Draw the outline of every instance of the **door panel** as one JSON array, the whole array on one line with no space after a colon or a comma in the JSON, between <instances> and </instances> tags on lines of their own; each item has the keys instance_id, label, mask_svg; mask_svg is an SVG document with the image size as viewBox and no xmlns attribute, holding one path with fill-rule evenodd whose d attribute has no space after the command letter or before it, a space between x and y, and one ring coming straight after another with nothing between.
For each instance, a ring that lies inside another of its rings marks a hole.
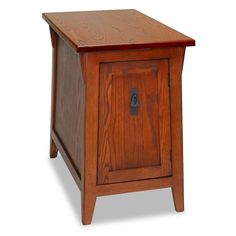
<instances>
[{"instance_id":1,"label":"door panel","mask_svg":"<svg viewBox=\"0 0 236 236\"><path fill-rule=\"evenodd\" d=\"M100 72L99 137L98 162L98 184L120 182L171 175L170 148L171 150L170 129L170 108L169 97L168 74L168 60L151 60L147 61L141 61L106 63L100 65Z\"/></svg>"}]
</instances>

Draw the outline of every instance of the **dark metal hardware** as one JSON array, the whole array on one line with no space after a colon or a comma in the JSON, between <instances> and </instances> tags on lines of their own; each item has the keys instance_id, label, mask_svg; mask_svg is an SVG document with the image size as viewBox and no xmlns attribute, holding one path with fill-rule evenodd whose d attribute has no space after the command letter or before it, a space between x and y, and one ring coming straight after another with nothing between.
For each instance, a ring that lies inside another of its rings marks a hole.
<instances>
[{"instance_id":1,"label":"dark metal hardware","mask_svg":"<svg viewBox=\"0 0 236 236\"><path fill-rule=\"evenodd\" d=\"M139 104L138 89L136 88L132 88L131 90L130 109L131 115L136 115L138 114Z\"/></svg>"}]
</instances>

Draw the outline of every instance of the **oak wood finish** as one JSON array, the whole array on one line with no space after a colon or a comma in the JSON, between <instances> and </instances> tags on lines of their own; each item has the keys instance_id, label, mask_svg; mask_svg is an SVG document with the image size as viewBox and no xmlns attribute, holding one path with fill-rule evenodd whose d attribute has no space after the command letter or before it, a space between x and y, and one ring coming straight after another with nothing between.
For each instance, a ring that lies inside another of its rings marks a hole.
<instances>
[{"instance_id":1,"label":"oak wood finish","mask_svg":"<svg viewBox=\"0 0 236 236\"><path fill-rule=\"evenodd\" d=\"M60 37L69 43L73 48L79 52L84 51L124 49L154 48L159 47L189 46L193 46L196 42L194 40L159 22L133 9L129 9L127 10L118 10L96 11L73 12L53 13L44 13L43 17Z\"/></svg>"},{"instance_id":2,"label":"oak wood finish","mask_svg":"<svg viewBox=\"0 0 236 236\"><path fill-rule=\"evenodd\" d=\"M84 155L84 121L85 99L85 93L84 82L82 78L81 66L80 57L69 47L67 45L60 37L58 43L57 56L58 54L57 67L56 106L55 130L60 138L75 165L77 166L79 174L81 171L81 166L82 158ZM74 133L74 135L70 134Z\"/></svg>"},{"instance_id":3,"label":"oak wood finish","mask_svg":"<svg viewBox=\"0 0 236 236\"><path fill-rule=\"evenodd\" d=\"M160 60L154 60L126 62L108 63L101 64L100 69L100 90L99 139L100 143L98 157L98 184L128 181L140 179L160 177L171 175L171 171L170 154L171 150L170 146L171 142L170 137L170 111L169 98L168 75L168 60L164 59ZM139 91L139 109L137 115L130 115L130 93L133 87Z\"/></svg>"},{"instance_id":4,"label":"oak wood finish","mask_svg":"<svg viewBox=\"0 0 236 236\"><path fill-rule=\"evenodd\" d=\"M83 224L90 224L92 220L93 212L96 200L97 161L98 138L98 108L99 84L99 80L95 79L98 65L93 64L86 53L83 57L84 78L86 85L85 97L86 102L85 109L85 153L83 165L82 186L83 186L82 197L82 220Z\"/></svg>"},{"instance_id":5,"label":"oak wood finish","mask_svg":"<svg viewBox=\"0 0 236 236\"><path fill-rule=\"evenodd\" d=\"M53 50L52 96L51 109L50 157L56 157L58 149L81 191L82 224L90 224L92 220L96 197L106 195L171 187L176 211L184 211L183 166L182 125L182 81L181 77L186 46L194 45L196 41L134 10L118 10L116 11L104 11L61 13L44 13L43 18L49 23ZM138 113L134 116L130 111L131 89L137 89L139 101Z\"/></svg>"},{"instance_id":6,"label":"oak wood finish","mask_svg":"<svg viewBox=\"0 0 236 236\"><path fill-rule=\"evenodd\" d=\"M56 97L56 93L57 75L57 46L58 38L57 34L53 31L51 27L49 27L50 31L52 47L52 76L51 95L51 115L50 134L50 147L49 154L51 158L55 158L57 156L58 150L52 138L52 130L54 129L55 123L55 113L56 103L55 105Z\"/></svg>"},{"instance_id":7,"label":"oak wood finish","mask_svg":"<svg viewBox=\"0 0 236 236\"><path fill-rule=\"evenodd\" d=\"M182 79L181 79L183 64L184 60L185 48L179 48L178 51L178 57L174 57L170 66L170 73L172 76L170 86L172 92L171 95L171 117L172 149L172 173L173 179L172 190L175 206L176 211L184 211L184 194L183 171L183 148L182 125Z\"/></svg>"},{"instance_id":8,"label":"oak wood finish","mask_svg":"<svg viewBox=\"0 0 236 236\"><path fill-rule=\"evenodd\" d=\"M165 177L163 178L157 178L134 181L133 181L118 183L107 184L103 185L97 185L96 188L96 192L97 196L101 196L126 193L131 192L148 190L153 189L167 188L171 186L172 186L173 177Z\"/></svg>"},{"instance_id":9,"label":"oak wood finish","mask_svg":"<svg viewBox=\"0 0 236 236\"><path fill-rule=\"evenodd\" d=\"M64 147L62 142L58 136L55 132L56 131L52 130L52 137L53 141L61 154L68 168L80 190L81 190L81 176L79 172L78 171L77 167L76 167L71 159L70 155L67 153L65 147Z\"/></svg>"}]
</instances>

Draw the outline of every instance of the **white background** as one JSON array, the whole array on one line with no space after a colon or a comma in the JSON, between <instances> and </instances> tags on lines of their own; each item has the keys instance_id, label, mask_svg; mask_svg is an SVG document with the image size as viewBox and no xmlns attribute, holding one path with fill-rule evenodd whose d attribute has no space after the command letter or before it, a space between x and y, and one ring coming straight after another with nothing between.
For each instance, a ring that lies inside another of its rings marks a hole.
<instances>
[{"instance_id":1,"label":"white background","mask_svg":"<svg viewBox=\"0 0 236 236\"><path fill-rule=\"evenodd\" d=\"M216 1L162 0L135 0L100 1L82 0L12 1L0 2L0 172L0 235L112 235L128 234L133 235L216 235L235 235L236 188L236 152L236 78L235 74L236 60L236 13L233 0ZM80 215L80 192L60 157L51 161L48 156L50 108L51 62L51 47L48 26L41 18L41 12L107 9L121 9L123 8L134 8L188 35L196 40L196 47L187 47L183 75L184 158L185 164L185 213L175 213L170 189L167 189L103 197L97 199L92 226L82 226Z\"/></svg>"}]
</instances>

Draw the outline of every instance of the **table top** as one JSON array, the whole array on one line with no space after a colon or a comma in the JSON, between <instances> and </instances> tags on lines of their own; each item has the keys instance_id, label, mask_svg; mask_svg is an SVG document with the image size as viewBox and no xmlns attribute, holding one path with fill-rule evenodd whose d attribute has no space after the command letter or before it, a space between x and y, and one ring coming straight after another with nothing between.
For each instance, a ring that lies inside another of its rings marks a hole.
<instances>
[{"instance_id":1,"label":"table top","mask_svg":"<svg viewBox=\"0 0 236 236\"><path fill-rule=\"evenodd\" d=\"M82 51L98 51L102 50L125 49L155 48L160 47L194 46L195 42L193 39L155 20L134 9L127 10L115 10L95 11L73 12L47 13L43 13L43 17L53 30L79 52Z\"/></svg>"}]
</instances>

